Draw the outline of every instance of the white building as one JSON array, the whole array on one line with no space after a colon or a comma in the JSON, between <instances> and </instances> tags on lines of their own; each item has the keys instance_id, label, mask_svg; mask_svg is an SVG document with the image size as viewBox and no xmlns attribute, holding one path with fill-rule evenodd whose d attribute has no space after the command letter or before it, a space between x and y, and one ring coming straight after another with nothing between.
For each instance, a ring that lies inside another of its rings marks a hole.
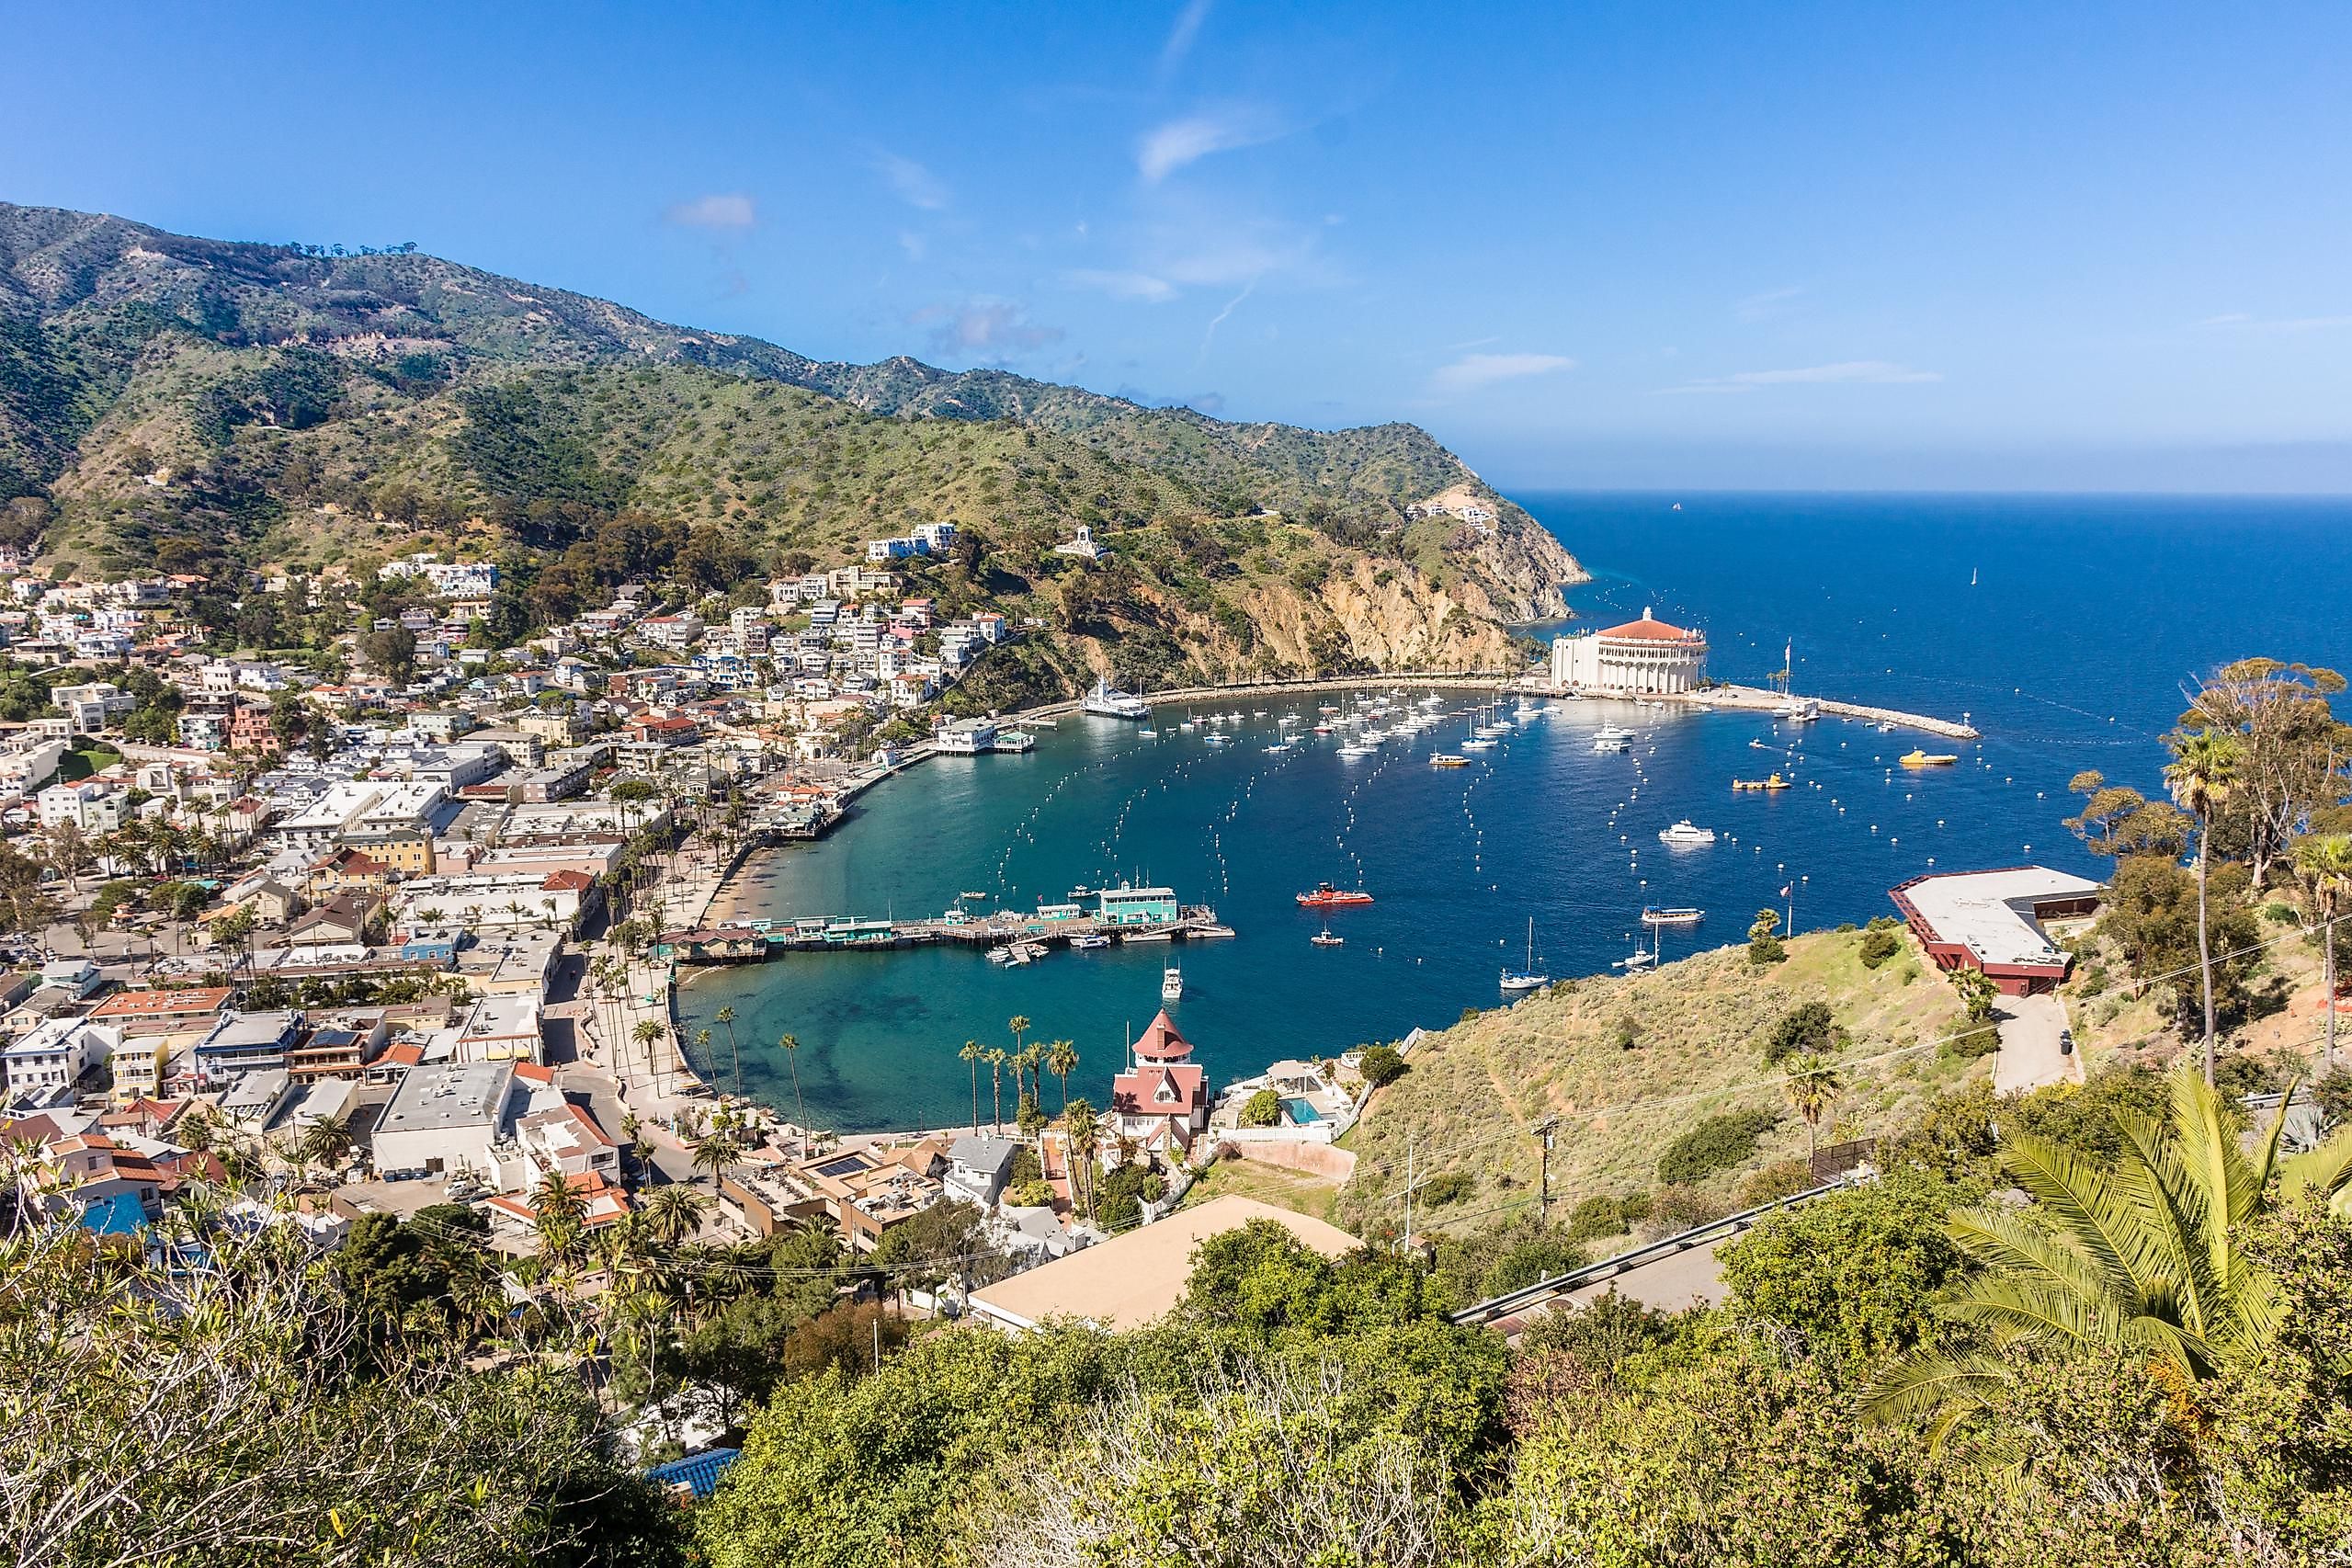
<instances>
[{"instance_id":1,"label":"white building","mask_svg":"<svg viewBox=\"0 0 2352 1568\"><path fill-rule=\"evenodd\" d=\"M41 825L46 831L70 822L85 835L114 832L124 821L128 790L123 786L93 778L73 783L54 783L40 790L36 798Z\"/></svg>"},{"instance_id":2,"label":"white building","mask_svg":"<svg viewBox=\"0 0 2352 1568\"><path fill-rule=\"evenodd\" d=\"M499 1169L493 1147L506 1142L509 1121L527 1096L517 1079L514 1062L428 1064L409 1068L386 1107L372 1135L372 1153L377 1170L420 1169L437 1175L467 1170L490 1177Z\"/></svg>"},{"instance_id":3,"label":"white building","mask_svg":"<svg viewBox=\"0 0 2352 1568\"><path fill-rule=\"evenodd\" d=\"M1705 681L1706 642L1702 633L1659 621L1646 607L1640 619L1595 631L1577 632L1554 639L1551 651L1551 680L1555 686L1594 693L1632 695L1686 692L1698 688Z\"/></svg>"},{"instance_id":4,"label":"white building","mask_svg":"<svg viewBox=\"0 0 2352 1568\"><path fill-rule=\"evenodd\" d=\"M1053 547L1056 554L1081 558L1092 562L1100 560L1110 553L1108 547L1102 545L1094 539L1089 525L1079 524L1073 540L1059 543Z\"/></svg>"},{"instance_id":5,"label":"white building","mask_svg":"<svg viewBox=\"0 0 2352 1568\"><path fill-rule=\"evenodd\" d=\"M109 1059L121 1039L119 1031L107 1027L92 1025L78 1017L62 1017L40 1025L0 1052L0 1069L5 1071L8 1098L41 1100L73 1085L88 1070L101 1061Z\"/></svg>"}]
</instances>

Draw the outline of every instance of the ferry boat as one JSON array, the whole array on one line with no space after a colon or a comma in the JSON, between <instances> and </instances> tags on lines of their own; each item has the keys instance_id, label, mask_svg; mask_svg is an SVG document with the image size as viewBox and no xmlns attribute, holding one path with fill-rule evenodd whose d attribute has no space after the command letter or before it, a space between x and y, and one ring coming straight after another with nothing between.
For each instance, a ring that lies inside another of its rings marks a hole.
<instances>
[{"instance_id":1,"label":"ferry boat","mask_svg":"<svg viewBox=\"0 0 2352 1568\"><path fill-rule=\"evenodd\" d=\"M1431 754L1430 762L1431 766L1437 767L1460 767L1468 766L1469 758L1459 755L1439 752Z\"/></svg>"},{"instance_id":2,"label":"ferry boat","mask_svg":"<svg viewBox=\"0 0 2352 1568\"><path fill-rule=\"evenodd\" d=\"M1550 983L1548 975L1538 970L1532 959L1532 921L1530 917L1528 929L1528 947L1526 967L1515 972L1506 966L1502 971L1499 983L1501 991L1506 994L1517 994L1535 990Z\"/></svg>"},{"instance_id":3,"label":"ferry boat","mask_svg":"<svg viewBox=\"0 0 2352 1568\"><path fill-rule=\"evenodd\" d=\"M1147 703L1139 698L1109 687L1107 677L1099 677L1094 687L1081 701L1082 711L1091 715L1133 720L1148 719L1150 710Z\"/></svg>"},{"instance_id":4,"label":"ferry boat","mask_svg":"<svg viewBox=\"0 0 2352 1568\"><path fill-rule=\"evenodd\" d=\"M1682 819L1658 833L1660 842L1676 846L1695 846L1711 845L1717 841L1717 834L1711 829L1699 827L1687 819Z\"/></svg>"},{"instance_id":5,"label":"ferry boat","mask_svg":"<svg viewBox=\"0 0 2352 1568\"><path fill-rule=\"evenodd\" d=\"M1335 948L1344 945L1345 938L1334 933L1327 927L1310 938L1311 944L1322 948Z\"/></svg>"},{"instance_id":6,"label":"ferry boat","mask_svg":"<svg viewBox=\"0 0 2352 1568\"><path fill-rule=\"evenodd\" d=\"M1956 765L1960 758L1956 754L1926 754L1923 749L1915 749L1898 759L1902 767L1915 769Z\"/></svg>"},{"instance_id":7,"label":"ferry boat","mask_svg":"<svg viewBox=\"0 0 2352 1568\"><path fill-rule=\"evenodd\" d=\"M1631 733L1610 724L1606 724L1593 735L1593 749L1596 754L1622 754L1630 751L1632 738Z\"/></svg>"},{"instance_id":8,"label":"ferry boat","mask_svg":"<svg viewBox=\"0 0 2352 1568\"><path fill-rule=\"evenodd\" d=\"M1315 889L1296 895L1296 902L1302 907L1338 907L1369 904L1374 902L1373 895L1360 890L1342 890L1326 881L1318 883Z\"/></svg>"},{"instance_id":9,"label":"ferry boat","mask_svg":"<svg viewBox=\"0 0 2352 1568\"><path fill-rule=\"evenodd\" d=\"M1733 789L1736 791L1780 791L1793 787L1790 781L1777 771L1761 779L1743 779L1735 778L1733 782Z\"/></svg>"},{"instance_id":10,"label":"ferry boat","mask_svg":"<svg viewBox=\"0 0 2352 1568\"><path fill-rule=\"evenodd\" d=\"M1653 926L1676 926L1699 924L1704 917L1704 910L1696 907L1685 906L1648 906L1643 909L1640 919L1643 925Z\"/></svg>"},{"instance_id":11,"label":"ferry boat","mask_svg":"<svg viewBox=\"0 0 2352 1568\"><path fill-rule=\"evenodd\" d=\"M1180 966L1173 963L1165 967L1160 996L1165 1001L1178 1001L1183 994L1184 985Z\"/></svg>"},{"instance_id":12,"label":"ferry boat","mask_svg":"<svg viewBox=\"0 0 2352 1568\"><path fill-rule=\"evenodd\" d=\"M1111 944L1111 937L1100 933L1081 933L1071 937L1069 944L1074 950L1088 951L1108 949Z\"/></svg>"}]
</instances>

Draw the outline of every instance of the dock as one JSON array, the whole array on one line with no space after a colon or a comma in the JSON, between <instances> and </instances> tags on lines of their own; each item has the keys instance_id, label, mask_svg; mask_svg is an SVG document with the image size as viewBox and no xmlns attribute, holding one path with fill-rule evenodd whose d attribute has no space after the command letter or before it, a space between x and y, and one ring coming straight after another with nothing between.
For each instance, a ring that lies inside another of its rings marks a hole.
<instances>
[{"instance_id":1,"label":"dock","mask_svg":"<svg viewBox=\"0 0 2352 1568\"><path fill-rule=\"evenodd\" d=\"M950 942L984 951L1012 945L1047 949L1070 946L1074 938L1101 937L1117 945L1211 939L1233 936L1208 906L1182 906L1170 920L1119 921L1087 915L1051 915L1033 913L901 919L824 916L764 920L665 933L655 940L655 955L692 964L724 964L762 961L801 951L894 950Z\"/></svg>"},{"instance_id":2,"label":"dock","mask_svg":"<svg viewBox=\"0 0 2352 1568\"><path fill-rule=\"evenodd\" d=\"M1595 700L1631 700L1636 696L1648 702L1709 710L1751 711L1771 716L1794 701L1810 710L1816 717L1834 717L1924 733L1958 740L1980 739L1980 731L1967 722L1825 698L1792 697L1777 691L1738 685L1725 685L1682 692L1625 694L1593 690L1580 694ZM1561 696L1568 688L1538 687Z\"/></svg>"}]
</instances>

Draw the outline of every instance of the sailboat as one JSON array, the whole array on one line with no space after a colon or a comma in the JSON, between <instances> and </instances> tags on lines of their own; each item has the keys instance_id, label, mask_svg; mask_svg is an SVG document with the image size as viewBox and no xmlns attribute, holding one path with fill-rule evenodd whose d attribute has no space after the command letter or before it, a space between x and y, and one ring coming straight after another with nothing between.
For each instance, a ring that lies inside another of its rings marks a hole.
<instances>
[{"instance_id":1,"label":"sailboat","mask_svg":"<svg viewBox=\"0 0 2352 1568\"><path fill-rule=\"evenodd\" d=\"M1516 994L1537 989L1549 983L1549 976L1537 969L1532 958L1532 921L1530 917L1528 927L1527 964L1523 970L1515 971L1505 966L1500 978L1500 989L1506 994Z\"/></svg>"}]
</instances>

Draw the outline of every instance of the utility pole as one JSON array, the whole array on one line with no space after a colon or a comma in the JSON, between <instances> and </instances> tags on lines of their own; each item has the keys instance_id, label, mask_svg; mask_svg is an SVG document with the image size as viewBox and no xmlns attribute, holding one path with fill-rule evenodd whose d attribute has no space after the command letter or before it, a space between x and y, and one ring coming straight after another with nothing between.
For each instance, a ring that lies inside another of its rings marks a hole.
<instances>
[{"instance_id":1,"label":"utility pole","mask_svg":"<svg viewBox=\"0 0 2352 1568\"><path fill-rule=\"evenodd\" d=\"M1404 1192L1403 1232L1401 1239L1403 1245L1409 1248L1412 1233L1412 1201L1415 1180L1414 1175L1415 1143L1412 1134L1408 1134L1408 1159L1407 1180Z\"/></svg>"},{"instance_id":2,"label":"utility pole","mask_svg":"<svg viewBox=\"0 0 2352 1568\"><path fill-rule=\"evenodd\" d=\"M1549 1191L1549 1159L1558 1121L1556 1117L1546 1116L1536 1124L1536 1129L1541 1139L1540 1173L1540 1224L1548 1227Z\"/></svg>"}]
</instances>

